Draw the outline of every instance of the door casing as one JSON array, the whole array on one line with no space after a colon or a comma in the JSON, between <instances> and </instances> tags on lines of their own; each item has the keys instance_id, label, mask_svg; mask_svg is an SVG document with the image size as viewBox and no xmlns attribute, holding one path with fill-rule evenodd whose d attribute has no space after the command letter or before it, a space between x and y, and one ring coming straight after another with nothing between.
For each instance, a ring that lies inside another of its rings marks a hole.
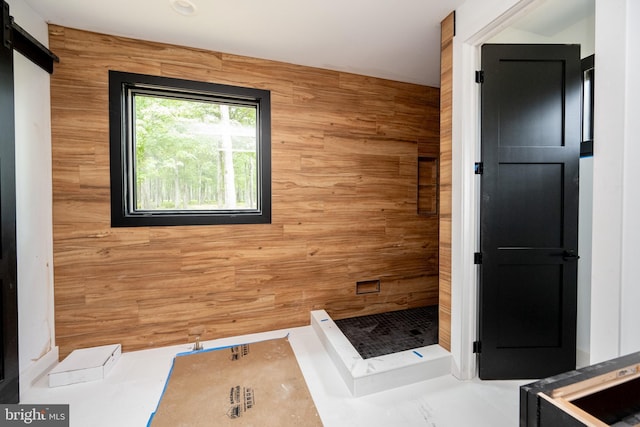
<instances>
[{"instance_id":1,"label":"door casing","mask_svg":"<svg viewBox=\"0 0 640 427\"><path fill-rule=\"evenodd\" d=\"M453 127L453 146L452 173L453 180L452 201L452 306L451 353L453 357L452 374L461 379L471 379L477 376L476 356L473 352L473 343L477 338L478 316L477 298L478 274L477 267L474 263L474 253L479 250L479 178L474 171L474 163L480 161L480 134L479 130L480 106L480 87L474 80L475 71L480 69L481 46L509 25L524 16L544 0L522 0L518 1L504 1L492 8L500 16L486 15L478 18L481 22L458 21L453 54L454 68ZM462 86L457 85L460 81L464 82Z\"/></svg>"}]
</instances>

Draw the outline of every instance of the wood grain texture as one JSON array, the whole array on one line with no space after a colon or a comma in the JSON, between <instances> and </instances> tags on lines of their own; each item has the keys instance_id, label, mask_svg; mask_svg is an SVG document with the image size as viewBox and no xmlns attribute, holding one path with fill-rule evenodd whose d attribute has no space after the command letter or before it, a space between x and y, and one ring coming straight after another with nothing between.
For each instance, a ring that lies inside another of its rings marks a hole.
<instances>
[{"instance_id":1,"label":"wood grain texture","mask_svg":"<svg viewBox=\"0 0 640 427\"><path fill-rule=\"evenodd\" d=\"M417 215L417 161L419 153L428 155L439 152L439 89L295 65L86 32L50 24L50 48L61 58L51 79L56 340L62 357L76 348L121 342L125 351L193 341L197 335L203 340L309 324L310 310L325 309L336 319L438 303L438 218ZM108 95L109 69L268 89L272 95L272 224L217 226L110 228ZM356 295L356 281L380 279L382 289L376 294Z\"/></svg>"},{"instance_id":2,"label":"wood grain texture","mask_svg":"<svg viewBox=\"0 0 640 427\"><path fill-rule=\"evenodd\" d=\"M452 173L452 87L453 65L453 40L455 29L455 12L451 12L441 23L441 76L440 99L440 141L439 214L439 344L444 348L450 351L451 341L451 255Z\"/></svg>"}]
</instances>

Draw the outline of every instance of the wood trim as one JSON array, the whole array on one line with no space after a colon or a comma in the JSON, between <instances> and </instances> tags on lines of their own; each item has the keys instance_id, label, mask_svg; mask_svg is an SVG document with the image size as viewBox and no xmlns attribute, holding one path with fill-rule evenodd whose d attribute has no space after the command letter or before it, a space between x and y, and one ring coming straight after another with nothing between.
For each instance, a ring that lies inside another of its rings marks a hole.
<instances>
[{"instance_id":1,"label":"wood trim","mask_svg":"<svg viewBox=\"0 0 640 427\"><path fill-rule=\"evenodd\" d=\"M634 365L619 369L582 381L571 384L554 390L551 394L551 398L563 398L569 401L572 401L588 395L596 393L603 390L632 380L640 377L640 363Z\"/></svg>"},{"instance_id":2,"label":"wood trim","mask_svg":"<svg viewBox=\"0 0 640 427\"><path fill-rule=\"evenodd\" d=\"M92 33L53 25L49 27L50 47L61 58L51 79L53 210L56 340L62 358L73 349L121 342L124 351L224 337L309 324L309 311L323 308L335 319L438 304L438 218L417 214L417 156L439 152L439 90L435 88L215 52ZM110 228L108 97L108 69L267 89L271 91L272 131L272 223L258 225ZM356 282L380 279L380 292L356 295Z\"/></svg>"},{"instance_id":3,"label":"wood trim","mask_svg":"<svg viewBox=\"0 0 640 427\"><path fill-rule=\"evenodd\" d=\"M448 46L452 42L455 35L455 11L452 11L441 23L441 50Z\"/></svg>"},{"instance_id":4,"label":"wood trim","mask_svg":"<svg viewBox=\"0 0 640 427\"><path fill-rule=\"evenodd\" d=\"M440 147L439 202L440 206L439 225L439 344L450 352L451 346L451 254L452 174L452 107L453 61L453 41L455 26L455 10L441 22L441 75L440 98Z\"/></svg>"},{"instance_id":5,"label":"wood trim","mask_svg":"<svg viewBox=\"0 0 640 427\"><path fill-rule=\"evenodd\" d=\"M606 427L607 424L563 398L551 398L544 393L540 392L538 396L564 412L568 414L588 427Z\"/></svg>"}]
</instances>

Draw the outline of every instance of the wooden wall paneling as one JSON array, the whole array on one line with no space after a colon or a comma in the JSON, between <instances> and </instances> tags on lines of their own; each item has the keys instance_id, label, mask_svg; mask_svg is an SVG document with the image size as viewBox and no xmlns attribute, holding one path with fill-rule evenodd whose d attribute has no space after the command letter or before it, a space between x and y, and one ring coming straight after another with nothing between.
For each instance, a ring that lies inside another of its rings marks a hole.
<instances>
[{"instance_id":1,"label":"wooden wall paneling","mask_svg":"<svg viewBox=\"0 0 640 427\"><path fill-rule=\"evenodd\" d=\"M50 47L62 59L51 80L55 302L57 343L62 357L76 348L121 342L125 351L209 339L309 324L310 310L325 309L337 319L438 303L438 219L417 216L417 153L438 147L439 89L276 62L105 35L50 25ZM272 95L272 224L217 226L110 228L108 69L268 89ZM381 280L379 294L355 295L356 281Z\"/></svg>"},{"instance_id":2,"label":"wooden wall paneling","mask_svg":"<svg viewBox=\"0 0 640 427\"><path fill-rule=\"evenodd\" d=\"M439 164L440 168L439 185L439 214L440 218L439 225L439 344L444 348L450 351L451 341L451 230L452 196L451 192L452 184L452 86L453 60L453 38L455 34L455 12L451 12L441 23L441 75L440 98L440 149Z\"/></svg>"}]
</instances>

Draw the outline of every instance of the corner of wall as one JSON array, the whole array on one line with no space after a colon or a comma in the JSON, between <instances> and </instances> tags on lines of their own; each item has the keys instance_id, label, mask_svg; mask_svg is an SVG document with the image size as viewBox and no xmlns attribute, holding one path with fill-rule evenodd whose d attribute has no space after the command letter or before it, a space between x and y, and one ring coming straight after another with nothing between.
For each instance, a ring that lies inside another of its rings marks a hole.
<instances>
[{"instance_id":1,"label":"corner of wall","mask_svg":"<svg viewBox=\"0 0 640 427\"><path fill-rule=\"evenodd\" d=\"M19 380L20 384L20 393L21 399L27 392L31 388L58 363L59 357L59 348L56 346L49 351L21 372Z\"/></svg>"}]
</instances>

